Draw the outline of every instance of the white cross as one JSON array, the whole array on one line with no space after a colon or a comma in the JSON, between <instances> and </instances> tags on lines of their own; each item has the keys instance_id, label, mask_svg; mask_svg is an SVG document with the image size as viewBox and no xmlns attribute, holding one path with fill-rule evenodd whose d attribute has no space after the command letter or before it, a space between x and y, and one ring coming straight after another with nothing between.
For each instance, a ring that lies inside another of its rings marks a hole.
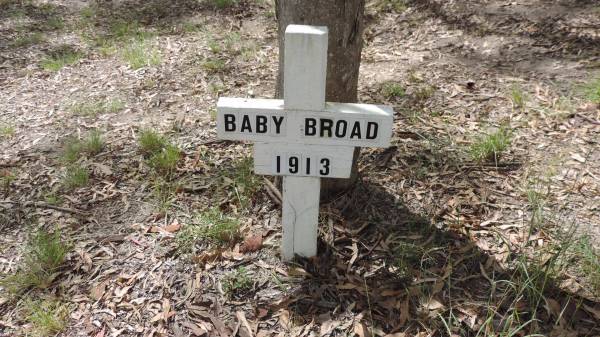
<instances>
[{"instance_id":1,"label":"white cross","mask_svg":"<svg viewBox=\"0 0 600 337\"><path fill-rule=\"evenodd\" d=\"M254 141L254 169L256 174L283 176L282 258L289 261L296 254L308 257L317 255L318 218L321 177L336 178L350 178L354 147L389 147L392 132L393 112L391 107L375 105L325 102L328 38L328 29L324 27L297 25L288 25L285 34L284 100L266 99L220 98L217 105L217 125L218 137L222 139Z\"/></svg>"}]
</instances>

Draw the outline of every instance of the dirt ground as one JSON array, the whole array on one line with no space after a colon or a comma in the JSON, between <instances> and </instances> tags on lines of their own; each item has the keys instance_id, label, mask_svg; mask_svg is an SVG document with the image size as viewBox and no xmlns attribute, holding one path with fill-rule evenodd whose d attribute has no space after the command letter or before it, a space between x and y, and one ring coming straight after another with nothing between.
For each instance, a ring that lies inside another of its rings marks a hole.
<instances>
[{"instance_id":1,"label":"dirt ground","mask_svg":"<svg viewBox=\"0 0 600 337\"><path fill-rule=\"evenodd\" d=\"M589 99L589 85L600 77L600 6L594 1L422 0L393 7L394 1L369 2L359 89L360 102L393 104L396 112L392 148L364 150L360 160L361 180L354 189L322 206L318 258L285 264L279 260L280 221L276 193L259 177L246 178L258 187L243 201L235 177L242 158L251 156L251 144L217 141L213 114L218 96L270 98L274 96L277 67L277 29L272 4L245 0L225 9L200 1L0 1L0 176L4 176L0 201L0 275L12 275L22 266L24 245L35 228L58 229L74 246L65 263L45 289L31 289L16 298L0 287L0 336L31 336L34 326L23 309L26 298L53 298L70 308L62 336L275 336L600 336L600 147L600 106ZM212 206L240 220L242 238L224 246L198 241L192 254L179 254L179 234ZM138 147L139 132L150 128L162 132L183 151L173 178L174 190L164 195ZM78 160L91 173L86 186L68 189L63 186L67 168L60 158L69 139L86 137L93 130L99 130L106 143L101 153ZM98 42L130 35L145 36L145 48L156 51L160 60L138 68L131 65L118 41L114 47ZM496 160L476 161L471 156L472 144L500 129L510 129L510 145ZM78 59L55 72L43 63L65 45L78 52ZM116 110L85 114L73 108L78 103L110 99L121 102ZM252 284L244 293L227 292L228 279L243 266ZM527 284L534 264L544 272L558 266L543 286ZM536 307L518 286L540 290ZM396 83L403 92L386 93L388 83ZM124 30L114 29L116 17L127 23ZM588 256L576 249L585 238ZM260 247L247 247L259 238Z\"/></svg>"}]
</instances>

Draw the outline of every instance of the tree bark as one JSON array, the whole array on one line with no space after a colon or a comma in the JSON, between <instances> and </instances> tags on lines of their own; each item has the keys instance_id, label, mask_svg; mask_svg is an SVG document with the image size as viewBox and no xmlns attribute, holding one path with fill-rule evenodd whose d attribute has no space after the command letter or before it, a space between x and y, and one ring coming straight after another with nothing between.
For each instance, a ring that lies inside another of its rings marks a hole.
<instances>
[{"instance_id":1,"label":"tree bark","mask_svg":"<svg viewBox=\"0 0 600 337\"><path fill-rule=\"evenodd\" d=\"M364 14L365 0L276 0L276 15L278 22L279 52L279 68L276 94L280 99L283 95L284 67L284 40L286 27L290 24L301 24L321 26L327 26L329 30L329 39L326 90L326 100L330 102L340 102L351 103L357 101L357 91L359 70L363 43ZM351 177L347 179L336 179L326 178L321 181L321 198L327 199L350 188L358 179L357 160L360 152L358 146L355 150Z\"/></svg>"}]
</instances>

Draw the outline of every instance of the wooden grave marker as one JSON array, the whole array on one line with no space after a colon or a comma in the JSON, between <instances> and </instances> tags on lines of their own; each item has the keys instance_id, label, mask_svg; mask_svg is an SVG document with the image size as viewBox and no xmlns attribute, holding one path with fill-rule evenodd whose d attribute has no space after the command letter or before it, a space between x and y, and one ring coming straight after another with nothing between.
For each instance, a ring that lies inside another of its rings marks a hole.
<instances>
[{"instance_id":1,"label":"wooden grave marker","mask_svg":"<svg viewBox=\"0 0 600 337\"><path fill-rule=\"evenodd\" d=\"M318 218L320 190L320 178L350 178L354 147L389 147L392 133L393 111L391 107L378 105L325 102L328 38L328 31L326 27L299 25L289 25L285 31L284 99L220 98L217 105L217 131L219 139L254 141L254 170L256 174L283 176L282 227L282 258L290 261L296 254L308 257L317 255Z\"/></svg>"}]
</instances>

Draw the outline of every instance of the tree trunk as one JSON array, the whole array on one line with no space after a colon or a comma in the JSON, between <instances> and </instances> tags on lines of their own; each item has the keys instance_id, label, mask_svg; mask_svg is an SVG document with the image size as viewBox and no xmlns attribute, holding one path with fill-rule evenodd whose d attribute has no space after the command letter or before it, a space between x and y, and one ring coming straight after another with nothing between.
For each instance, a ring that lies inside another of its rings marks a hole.
<instances>
[{"instance_id":1,"label":"tree trunk","mask_svg":"<svg viewBox=\"0 0 600 337\"><path fill-rule=\"evenodd\" d=\"M357 101L357 91L359 70L363 41L362 37L365 0L276 0L276 15L278 22L279 52L279 67L276 96L281 98L283 96L284 44L285 29L290 24L301 24L321 26L327 26L329 30L329 39L327 73L326 90L326 100L330 102L340 102L351 103ZM327 199L351 187L358 179L357 162L359 154L358 146L355 150L351 177L347 179L334 179L328 178L322 179L321 188L321 198Z\"/></svg>"}]
</instances>

